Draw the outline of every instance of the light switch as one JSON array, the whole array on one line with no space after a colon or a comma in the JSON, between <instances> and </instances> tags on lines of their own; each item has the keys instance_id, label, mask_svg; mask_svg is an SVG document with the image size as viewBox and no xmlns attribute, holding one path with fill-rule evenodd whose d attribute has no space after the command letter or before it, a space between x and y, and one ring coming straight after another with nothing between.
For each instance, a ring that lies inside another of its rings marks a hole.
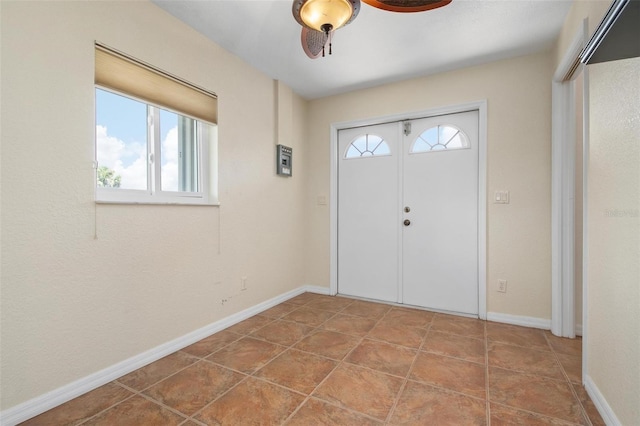
<instances>
[{"instance_id":1,"label":"light switch","mask_svg":"<svg viewBox=\"0 0 640 426\"><path fill-rule=\"evenodd\" d=\"M509 204L509 191L503 190L499 191L495 191L494 196L494 204Z\"/></svg>"}]
</instances>

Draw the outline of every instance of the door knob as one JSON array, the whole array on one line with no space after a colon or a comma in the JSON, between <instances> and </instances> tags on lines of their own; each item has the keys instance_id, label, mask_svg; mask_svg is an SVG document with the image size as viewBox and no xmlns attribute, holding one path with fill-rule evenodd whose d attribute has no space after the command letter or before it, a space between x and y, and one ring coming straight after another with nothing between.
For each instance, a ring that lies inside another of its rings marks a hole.
<instances>
[{"instance_id":1,"label":"door knob","mask_svg":"<svg viewBox=\"0 0 640 426\"><path fill-rule=\"evenodd\" d=\"M405 226L409 226L411 222L410 221L409 219L405 219L403 223L404 223Z\"/></svg>"}]
</instances>

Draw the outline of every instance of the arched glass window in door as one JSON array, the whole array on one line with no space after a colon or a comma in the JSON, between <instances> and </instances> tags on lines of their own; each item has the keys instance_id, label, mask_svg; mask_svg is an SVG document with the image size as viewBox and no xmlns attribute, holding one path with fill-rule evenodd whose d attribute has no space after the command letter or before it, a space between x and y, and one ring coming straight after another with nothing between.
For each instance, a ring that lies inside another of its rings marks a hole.
<instances>
[{"instance_id":1,"label":"arched glass window in door","mask_svg":"<svg viewBox=\"0 0 640 426\"><path fill-rule=\"evenodd\" d=\"M438 126L427 129L418 136L411 146L410 153L419 153L436 151L466 149L470 148L470 141L466 134L456 127L449 125L438 125Z\"/></svg>"},{"instance_id":2,"label":"arched glass window in door","mask_svg":"<svg viewBox=\"0 0 640 426\"><path fill-rule=\"evenodd\" d=\"M345 159L366 157L392 155L388 144L382 137L372 134L366 134L357 137L349 145L345 153Z\"/></svg>"}]
</instances>

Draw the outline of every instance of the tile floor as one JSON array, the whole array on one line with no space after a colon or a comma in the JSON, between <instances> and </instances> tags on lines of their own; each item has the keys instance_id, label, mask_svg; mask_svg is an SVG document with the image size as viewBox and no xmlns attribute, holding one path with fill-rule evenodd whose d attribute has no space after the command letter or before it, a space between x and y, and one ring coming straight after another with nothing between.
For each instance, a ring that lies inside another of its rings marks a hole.
<instances>
[{"instance_id":1,"label":"tile floor","mask_svg":"<svg viewBox=\"0 0 640 426\"><path fill-rule=\"evenodd\" d=\"M305 293L194 344L28 421L24 425L429 425L591 425L604 425L581 383L581 341L558 338L545 331L501 324L363 301Z\"/></svg>"}]
</instances>

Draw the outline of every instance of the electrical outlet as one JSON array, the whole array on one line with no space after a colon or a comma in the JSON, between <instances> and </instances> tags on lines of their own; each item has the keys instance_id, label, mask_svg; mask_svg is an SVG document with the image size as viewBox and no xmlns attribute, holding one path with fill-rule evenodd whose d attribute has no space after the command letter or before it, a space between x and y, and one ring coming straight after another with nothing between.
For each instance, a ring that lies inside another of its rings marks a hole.
<instances>
[{"instance_id":1,"label":"electrical outlet","mask_svg":"<svg viewBox=\"0 0 640 426\"><path fill-rule=\"evenodd\" d=\"M243 276L242 278L241 276L241 286L240 290L243 291L247 289L247 276Z\"/></svg>"},{"instance_id":2,"label":"electrical outlet","mask_svg":"<svg viewBox=\"0 0 640 426\"><path fill-rule=\"evenodd\" d=\"M498 282L498 287L497 291L499 292L506 293L507 291L507 280L503 279L499 279Z\"/></svg>"}]
</instances>

